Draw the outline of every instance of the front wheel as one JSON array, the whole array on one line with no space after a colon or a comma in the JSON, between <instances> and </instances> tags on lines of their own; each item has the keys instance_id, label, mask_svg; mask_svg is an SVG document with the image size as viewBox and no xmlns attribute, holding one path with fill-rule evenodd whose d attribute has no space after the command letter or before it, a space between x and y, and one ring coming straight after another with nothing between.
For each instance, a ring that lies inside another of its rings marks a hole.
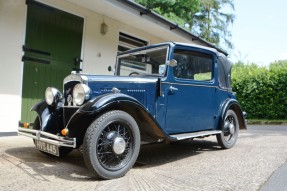
<instances>
[{"instance_id":1,"label":"front wheel","mask_svg":"<svg viewBox=\"0 0 287 191\"><path fill-rule=\"evenodd\" d=\"M96 119L89 127L86 132L83 144L83 154L85 162L89 170L92 172L93 176L105 179L111 179L121 177L127 173L129 169L133 166L138 156L140 147L140 134L138 126L135 120L126 112L117 110L113 110L105 113Z\"/></svg>"},{"instance_id":2,"label":"front wheel","mask_svg":"<svg viewBox=\"0 0 287 191\"><path fill-rule=\"evenodd\" d=\"M219 144L222 148L227 149L232 148L235 144L237 140L239 131L239 125L238 118L236 114L233 110L229 109L226 113L224 119L224 121L222 129L222 133L217 135L217 140Z\"/></svg>"}]
</instances>

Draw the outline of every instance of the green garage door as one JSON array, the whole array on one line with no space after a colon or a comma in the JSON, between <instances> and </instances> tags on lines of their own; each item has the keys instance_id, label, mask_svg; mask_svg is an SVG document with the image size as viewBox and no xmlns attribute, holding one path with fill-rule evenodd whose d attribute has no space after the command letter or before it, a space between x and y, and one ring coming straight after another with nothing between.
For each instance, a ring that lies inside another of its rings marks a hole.
<instances>
[{"instance_id":1,"label":"green garage door","mask_svg":"<svg viewBox=\"0 0 287 191\"><path fill-rule=\"evenodd\" d=\"M50 86L55 87L61 91L63 88L63 81L64 77L71 73L72 70L79 69L80 65L81 48L82 44L83 25L84 19L79 17L51 7L31 0L27 0L27 5L28 7L25 45L23 47L24 55L22 59L24 63L22 94L22 113L21 121L26 121L33 122L36 116L35 113L31 114L30 110L33 105L43 99L46 87Z\"/></svg>"}]
</instances>

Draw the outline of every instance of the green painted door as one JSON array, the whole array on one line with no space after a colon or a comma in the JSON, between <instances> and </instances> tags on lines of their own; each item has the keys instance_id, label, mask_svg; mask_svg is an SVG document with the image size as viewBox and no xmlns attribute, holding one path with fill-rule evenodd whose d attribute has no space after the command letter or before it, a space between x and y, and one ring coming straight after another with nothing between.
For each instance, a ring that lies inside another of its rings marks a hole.
<instances>
[{"instance_id":1,"label":"green painted door","mask_svg":"<svg viewBox=\"0 0 287 191\"><path fill-rule=\"evenodd\" d=\"M24 55L22 59L24 63L23 74L22 97L22 110L21 121L26 121L33 122L37 114L30 112L31 107L36 103L43 99L46 87L50 86L55 87L61 91L63 88L63 81L64 77L70 74L72 70L77 69L80 67L79 61L81 54L83 27L84 19L79 17L31 0L27 4L28 8L27 15L27 20L25 44L23 47Z\"/></svg>"}]
</instances>

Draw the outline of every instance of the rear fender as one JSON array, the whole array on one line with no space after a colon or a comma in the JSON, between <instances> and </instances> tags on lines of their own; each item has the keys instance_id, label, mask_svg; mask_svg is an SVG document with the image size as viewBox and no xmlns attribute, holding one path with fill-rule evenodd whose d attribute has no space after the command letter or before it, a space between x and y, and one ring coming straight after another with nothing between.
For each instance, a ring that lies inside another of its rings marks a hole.
<instances>
[{"instance_id":1,"label":"rear fender","mask_svg":"<svg viewBox=\"0 0 287 191\"><path fill-rule=\"evenodd\" d=\"M229 109L232 109L236 114L238 118L239 125L239 129L247 129L245 119L245 117L241 107L238 101L234 99L227 99L223 104L223 106L221 110L220 115L219 122L217 127L219 127L216 129L221 129L222 126L224 122L224 117L226 113Z\"/></svg>"},{"instance_id":2,"label":"rear fender","mask_svg":"<svg viewBox=\"0 0 287 191\"><path fill-rule=\"evenodd\" d=\"M163 139L169 137L162 129L154 118L142 104L132 97L124 94L117 93L115 94L106 94L98 97L90 101L81 107L73 116L66 127L69 129L69 137L77 137L77 141L82 142L86 131L90 124L99 116L108 111L113 110L121 110L126 112L132 116L136 121L139 127L141 134L142 141L156 141L159 139Z\"/></svg>"}]
</instances>

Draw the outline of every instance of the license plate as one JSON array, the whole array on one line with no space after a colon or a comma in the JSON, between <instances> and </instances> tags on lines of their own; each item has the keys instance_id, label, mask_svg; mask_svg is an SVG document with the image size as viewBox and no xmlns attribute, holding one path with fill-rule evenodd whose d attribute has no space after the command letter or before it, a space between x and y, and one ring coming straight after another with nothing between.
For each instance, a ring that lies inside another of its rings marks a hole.
<instances>
[{"instance_id":1,"label":"license plate","mask_svg":"<svg viewBox=\"0 0 287 191\"><path fill-rule=\"evenodd\" d=\"M59 150L58 146L44 142L43 141L35 140L35 145L37 149L50 154L57 156L59 156Z\"/></svg>"}]
</instances>

